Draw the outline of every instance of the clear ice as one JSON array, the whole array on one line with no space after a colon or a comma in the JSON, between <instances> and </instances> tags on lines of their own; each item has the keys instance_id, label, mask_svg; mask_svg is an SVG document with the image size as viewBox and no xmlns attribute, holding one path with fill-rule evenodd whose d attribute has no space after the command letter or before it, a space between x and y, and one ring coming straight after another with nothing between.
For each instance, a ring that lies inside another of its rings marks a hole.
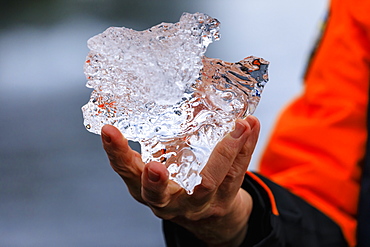
<instances>
[{"instance_id":1,"label":"clear ice","mask_svg":"<svg viewBox=\"0 0 370 247\"><path fill-rule=\"evenodd\" d=\"M83 69L88 80L86 86L94 89L88 103L82 107L85 128L91 132L100 134L103 125L109 124L118 128L128 140L140 142L143 162L158 161L166 165L170 178L186 190L188 194L192 194L195 186L201 183L201 173L215 145L234 127L235 119L244 117L253 113L259 101L263 89L268 79L268 62L261 58L251 56L235 63L205 57L204 54L209 44L219 39L219 21L205 14L199 13L192 14L184 13L178 23L162 23L144 31L137 31L123 27L112 27L88 40L89 52Z\"/></svg>"}]
</instances>

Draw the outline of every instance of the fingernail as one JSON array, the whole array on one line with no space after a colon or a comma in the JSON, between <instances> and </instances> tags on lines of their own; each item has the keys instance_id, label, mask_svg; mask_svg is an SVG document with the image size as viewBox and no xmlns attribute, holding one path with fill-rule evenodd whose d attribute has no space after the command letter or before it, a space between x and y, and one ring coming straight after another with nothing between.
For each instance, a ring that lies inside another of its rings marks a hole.
<instances>
[{"instance_id":1,"label":"fingernail","mask_svg":"<svg viewBox=\"0 0 370 247\"><path fill-rule=\"evenodd\" d=\"M105 135L103 132L101 134L103 138L106 143L110 143L111 141L111 140L110 136Z\"/></svg>"},{"instance_id":2,"label":"fingernail","mask_svg":"<svg viewBox=\"0 0 370 247\"><path fill-rule=\"evenodd\" d=\"M154 182L158 182L160 178L160 175L154 172L149 168L148 169L148 177L150 181Z\"/></svg>"},{"instance_id":3,"label":"fingernail","mask_svg":"<svg viewBox=\"0 0 370 247\"><path fill-rule=\"evenodd\" d=\"M235 138L236 139L240 137L244 132L246 128L245 125L244 125L238 121L235 124L235 129L230 133L231 137Z\"/></svg>"},{"instance_id":4,"label":"fingernail","mask_svg":"<svg viewBox=\"0 0 370 247\"><path fill-rule=\"evenodd\" d=\"M246 119L248 122L252 130L255 126L256 122L255 120L254 122L254 118L253 120L251 115L250 114Z\"/></svg>"}]
</instances>

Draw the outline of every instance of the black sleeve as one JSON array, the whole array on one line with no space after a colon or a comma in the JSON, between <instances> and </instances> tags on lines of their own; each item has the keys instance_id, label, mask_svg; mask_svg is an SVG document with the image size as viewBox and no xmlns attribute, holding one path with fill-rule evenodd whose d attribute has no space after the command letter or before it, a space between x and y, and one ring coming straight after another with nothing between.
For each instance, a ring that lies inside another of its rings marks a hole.
<instances>
[{"instance_id":1,"label":"black sleeve","mask_svg":"<svg viewBox=\"0 0 370 247\"><path fill-rule=\"evenodd\" d=\"M348 246L338 225L322 213L300 198L294 195L282 187L261 176L256 174L269 188L274 196L279 215L272 214L270 198L267 193L257 181L246 175L242 186L253 198L253 209L248 224L248 231L245 239L241 246L244 247L281 247L285 246L300 247L340 247ZM167 246L172 247L179 247L190 246L195 247L207 246L194 236L194 235L183 228L169 221L163 221L163 228Z\"/></svg>"}]
</instances>

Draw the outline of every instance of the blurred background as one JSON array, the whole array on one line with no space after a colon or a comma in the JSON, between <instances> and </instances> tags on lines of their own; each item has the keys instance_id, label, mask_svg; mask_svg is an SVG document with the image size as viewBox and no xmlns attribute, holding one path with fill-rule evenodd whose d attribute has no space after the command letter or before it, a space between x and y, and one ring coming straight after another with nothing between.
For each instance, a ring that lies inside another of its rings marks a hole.
<instances>
[{"instance_id":1,"label":"blurred background","mask_svg":"<svg viewBox=\"0 0 370 247\"><path fill-rule=\"evenodd\" d=\"M256 169L258 160L278 113L285 104L300 92L302 85L301 81L306 61L317 34L320 20L324 15L327 2L319 0L308 1L272 0L189 0L185 1L175 0L29 0L1 0L0 12L0 247L34 246L41 247L46 246L110 247L117 246L164 246L160 222L148 209L132 200L121 180L111 169L101 144L100 137L85 130L80 109L89 99L91 90L85 87L86 80L82 70L87 52L86 40L112 26L126 26L140 31L162 22L177 22L183 12L204 12L221 21L221 40L210 45L206 55L232 62L238 61L249 55L262 57L271 62L269 73L270 79L256 113L261 122L261 137L250 169Z\"/></svg>"}]
</instances>

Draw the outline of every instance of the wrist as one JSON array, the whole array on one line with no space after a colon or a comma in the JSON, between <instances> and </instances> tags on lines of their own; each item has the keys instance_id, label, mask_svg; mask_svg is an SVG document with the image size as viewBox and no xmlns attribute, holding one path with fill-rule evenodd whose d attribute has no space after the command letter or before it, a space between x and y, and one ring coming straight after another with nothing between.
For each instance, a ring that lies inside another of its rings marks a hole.
<instances>
[{"instance_id":1,"label":"wrist","mask_svg":"<svg viewBox=\"0 0 370 247\"><path fill-rule=\"evenodd\" d=\"M196 237L204 242L209 246L216 247L220 246L225 247L231 247L238 246L243 242L247 232L247 224L253 207L252 197L244 190L240 188L234 200L227 209L223 215L216 215L196 221L190 222L186 220L185 221L175 222L176 223L183 226L189 231L193 233Z\"/></svg>"},{"instance_id":2,"label":"wrist","mask_svg":"<svg viewBox=\"0 0 370 247\"><path fill-rule=\"evenodd\" d=\"M228 222L229 226L233 227L229 234L225 233L225 238L227 235L229 240L225 239L226 241L220 245L214 245L217 246L228 246L232 247L236 246L240 246L244 240L246 236L248 227L248 221L252 211L253 203L252 197L249 193L242 189L240 189L237 195L235 200L233 209L230 213L230 221Z\"/></svg>"}]
</instances>

